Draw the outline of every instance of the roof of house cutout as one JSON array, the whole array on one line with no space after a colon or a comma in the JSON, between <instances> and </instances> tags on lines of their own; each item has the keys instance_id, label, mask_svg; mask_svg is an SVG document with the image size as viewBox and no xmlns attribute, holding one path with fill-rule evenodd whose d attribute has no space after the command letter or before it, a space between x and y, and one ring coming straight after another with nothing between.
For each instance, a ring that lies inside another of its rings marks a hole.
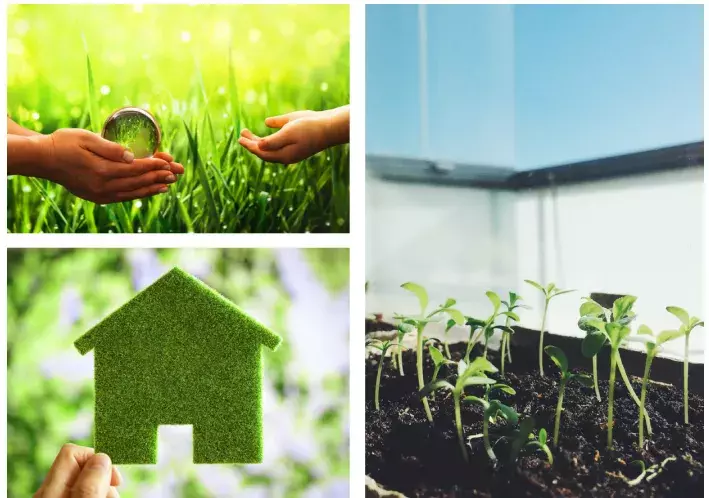
<instances>
[{"instance_id":1,"label":"roof of house cutout","mask_svg":"<svg viewBox=\"0 0 709 498\"><path fill-rule=\"evenodd\" d=\"M178 268L173 268L73 343L82 355L94 349L95 403L95 450L109 455L115 464L149 464L157 462L157 430L159 425L189 424L193 426L193 463L260 463L262 459L262 370L261 345L275 350L282 339L250 317L213 289Z\"/></svg>"}]
</instances>

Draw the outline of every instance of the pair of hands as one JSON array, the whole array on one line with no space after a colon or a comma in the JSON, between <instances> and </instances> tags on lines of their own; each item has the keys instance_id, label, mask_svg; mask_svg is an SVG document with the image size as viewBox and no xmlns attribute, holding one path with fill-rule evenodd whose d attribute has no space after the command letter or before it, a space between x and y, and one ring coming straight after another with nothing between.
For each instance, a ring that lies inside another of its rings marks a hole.
<instances>
[{"instance_id":1,"label":"pair of hands","mask_svg":"<svg viewBox=\"0 0 709 498\"><path fill-rule=\"evenodd\" d=\"M298 111L266 119L265 123L268 127L280 129L267 137L260 137L247 129L242 130L239 143L253 154L266 161L275 163L292 164L303 160L315 154L332 146L349 143L349 106L323 111Z\"/></svg>"},{"instance_id":2,"label":"pair of hands","mask_svg":"<svg viewBox=\"0 0 709 498\"><path fill-rule=\"evenodd\" d=\"M100 204L133 200L167 192L168 185L177 181L177 174L184 174L184 166L175 162L172 156L165 152L158 152L151 158L135 159L132 153L120 145L104 139L98 135L82 129L60 129L49 135L41 135L29 138L36 140L41 153L39 163L42 169L39 176L60 184L79 197Z\"/></svg>"},{"instance_id":3,"label":"pair of hands","mask_svg":"<svg viewBox=\"0 0 709 498\"><path fill-rule=\"evenodd\" d=\"M95 454L93 449L66 443L61 449L44 481L38 491L34 494L34 498L119 498L116 487L122 484L122 477L117 468L113 466L109 457L104 454Z\"/></svg>"}]
</instances>

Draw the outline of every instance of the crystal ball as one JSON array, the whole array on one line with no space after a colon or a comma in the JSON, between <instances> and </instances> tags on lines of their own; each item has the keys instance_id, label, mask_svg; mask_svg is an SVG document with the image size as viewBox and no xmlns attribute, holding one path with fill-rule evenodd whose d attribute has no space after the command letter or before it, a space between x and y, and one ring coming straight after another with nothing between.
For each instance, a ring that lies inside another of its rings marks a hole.
<instances>
[{"instance_id":1,"label":"crystal ball","mask_svg":"<svg viewBox=\"0 0 709 498\"><path fill-rule=\"evenodd\" d=\"M103 127L102 137L110 141L117 143L130 150L136 158L143 158L152 156L158 149L161 139L161 132L156 120L148 111L135 107L126 107L117 110L109 116Z\"/></svg>"}]
</instances>

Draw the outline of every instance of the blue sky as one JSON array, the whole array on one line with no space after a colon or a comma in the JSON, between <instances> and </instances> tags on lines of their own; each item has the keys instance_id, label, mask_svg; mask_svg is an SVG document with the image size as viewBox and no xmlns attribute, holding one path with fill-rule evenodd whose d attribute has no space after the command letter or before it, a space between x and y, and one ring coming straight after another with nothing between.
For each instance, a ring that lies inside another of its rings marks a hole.
<instances>
[{"instance_id":1,"label":"blue sky","mask_svg":"<svg viewBox=\"0 0 709 498\"><path fill-rule=\"evenodd\" d=\"M421 138L418 24L418 6L368 5L366 22L367 152L413 157L429 157L467 162L531 168L703 139L703 6L656 5L526 6L427 6L429 127L427 151Z\"/></svg>"}]
</instances>

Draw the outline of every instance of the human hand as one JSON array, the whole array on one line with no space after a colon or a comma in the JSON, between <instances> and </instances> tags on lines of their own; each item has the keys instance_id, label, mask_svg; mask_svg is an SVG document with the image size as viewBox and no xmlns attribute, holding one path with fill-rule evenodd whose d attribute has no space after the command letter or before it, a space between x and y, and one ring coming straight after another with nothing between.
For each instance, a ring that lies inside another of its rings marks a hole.
<instances>
[{"instance_id":1,"label":"human hand","mask_svg":"<svg viewBox=\"0 0 709 498\"><path fill-rule=\"evenodd\" d=\"M122 485L122 477L116 467L112 465L109 457L104 454L95 454L93 449L72 444L64 444L38 491L34 494L34 498L118 498L119 496L116 486Z\"/></svg>"},{"instance_id":2,"label":"human hand","mask_svg":"<svg viewBox=\"0 0 709 498\"><path fill-rule=\"evenodd\" d=\"M278 116L266 118L265 123L269 128L280 128L277 132L263 138L256 135L247 129L242 130L239 143L251 152L263 160L276 163L291 164L301 161L331 146L347 142L349 138L349 107L325 111L298 111Z\"/></svg>"},{"instance_id":3,"label":"human hand","mask_svg":"<svg viewBox=\"0 0 709 498\"><path fill-rule=\"evenodd\" d=\"M182 165L173 162L173 157L165 153L156 153L152 158L134 159L133 154L118 144L104 139L98 135L82 129L60 129L49 135L43 135L29 138L38 142L41 151L39 160L40 170L37 175L62 185L74 194L84 199L101 204L132 200L166 192L169 185L177 180L176 174L185 173Z\"/></svg>"}]
</instances>

